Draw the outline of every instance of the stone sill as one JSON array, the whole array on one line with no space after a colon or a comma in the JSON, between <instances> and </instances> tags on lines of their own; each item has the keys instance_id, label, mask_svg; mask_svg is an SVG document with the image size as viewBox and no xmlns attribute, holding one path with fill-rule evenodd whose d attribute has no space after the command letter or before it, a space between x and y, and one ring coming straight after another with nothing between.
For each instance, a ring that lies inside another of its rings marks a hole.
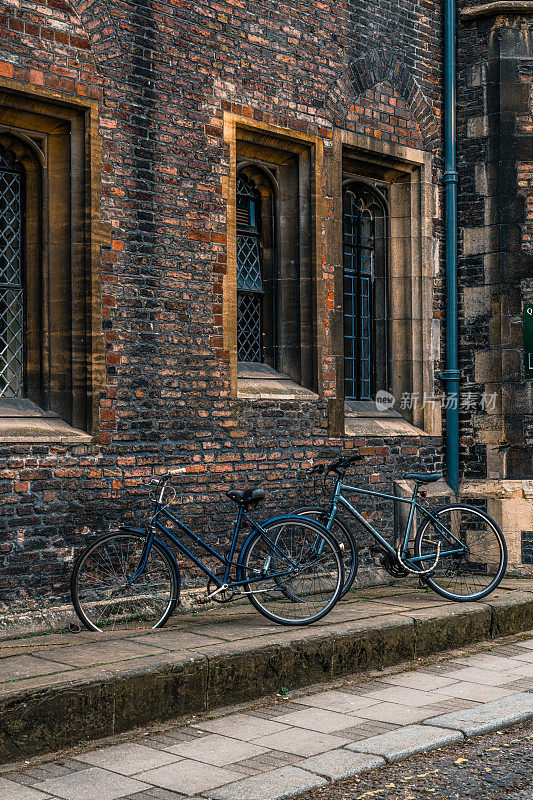
<instances>
[{"instance_id":1,"label":"stone sill","mask_svg":"<svg viewBox=\"0 0 533 800\"><path fill-rule=\"evenodd\" d=\"M237 386L237 399L262 400L280 400L315 401L319 399L318 395L290 380L272 380L238 379Z\"/></svg>"},{"instance_id":2,"label":"stone sill","mask_svg":"<svg viewBox=\"0 0 533 800\"><path fill-rule=\"evenodd\" d=\"M45 412L29 400L16 398L0 399L0 444L89 444L93 442L93 437L83 431L74 428L51 412Z\"/></svg>"},{"instance_id":3,"label":"stone sill","mask_svg":"<svg viewBox=\"0 0 533 800\"><path fill-rule=\"evenodd\" d=\"M494 1L466 7L460 13L460 17L463 21L467 21L485 16L502 15L508 14L525 15L533 14L533 4L532 0L492 0Z\"/></svg>"},{"instance_id":4,"label":"stone sill","mask_svg":"<svg viewBox=\"0 0 533 800\"><path fill-rule=\"evenodd\" d=\"M311 402L319 399L318 395L292 380L289 375L278 372L266 364L251 362L238 362L237 371L237 399L260 400L293 400Z\"/></svg>"},{"instance_id":5,"label":"stone sill","mask_svg":"<svg viewBox=\"0 0 533 800\"><path fill-rule=\"evenodd\" d=\"M495 499L520 499L533 500L533 480L482 479L478 480L471 479L463 482L460 489L461 496L472 498Z\"/></svg>"},{"instance_id":6,"label":"stone sill","mask_svg":"<svg viewBox=\"0 0 533 800\"><path fill-rule=\"evenodd\" d=\"M345 435L352 437L396 437L400 436L415 437L431 437L431 434L419 428L414 426L402 418L354 417L349 417L345 419Z\"/></svg>"}]
</instances>

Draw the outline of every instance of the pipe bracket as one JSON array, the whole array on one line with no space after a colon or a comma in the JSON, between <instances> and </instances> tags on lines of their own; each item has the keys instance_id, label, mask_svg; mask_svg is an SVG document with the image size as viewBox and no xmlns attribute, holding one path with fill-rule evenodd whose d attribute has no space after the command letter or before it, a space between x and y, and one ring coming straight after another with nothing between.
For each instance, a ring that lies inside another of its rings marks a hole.
<instances>
[{"instance_id":1,"label":"pipe bracket","mask_svg":"<svg viewBox=\"0 0 533 800\"><path fill-rule=\"evenodd\" d=\"M445 381L460 381L460 371L458 370L448 369L438 374L437 376L440 380Z\"/></svg>"},{"instance_id":2,"label":"pipe bracket","mask_svg":"<svg viewBox=\"0 0 533 800\"><path fill-rule=\"evenodd\" d=\"M458 172L454 170L450 170L443 173L442 180L443 183L458 183Z\"/></svg>"}]
</instances>

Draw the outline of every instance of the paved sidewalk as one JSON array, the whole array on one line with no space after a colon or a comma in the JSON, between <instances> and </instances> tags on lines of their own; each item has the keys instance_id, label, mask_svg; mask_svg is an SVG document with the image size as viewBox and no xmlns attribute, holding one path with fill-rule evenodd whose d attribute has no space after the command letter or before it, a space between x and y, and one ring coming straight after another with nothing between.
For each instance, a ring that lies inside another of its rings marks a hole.
<instances>
[{"instance_id":1,"label":"paved sidewalk","mask_svg":"<svg viewBox=\"0 0 533 800\"><path fill-rule=\"evenodd\" d=\"M279 691L282 686L295 689L375 668L385 668L417 658L530 629L533 625L533 580L506 578L494 593L479 603L451 603L406 581L399 585L356 591L350 600L341 602L320 624L293 630L269 623L247 603L173 616L171 624L161 631L95 634L87 631L0 641L0 764L50 752L146 725L249 701Z\"/></svg>"},{"instance_id":2,"label":"paved sidewalk","mask_svg":"<svg viewBox=\"0 0 533 800\"><path fill-rule=\"evenodd\" d=\"M429 615L452 616L474 609L480 611L495 604L505 606L524 601L533 603L533 579L505 578L497 589L488 597L476 603L454 603L445 600L431 590L418 588L418 580L403 580L395 585L355 590L317 624L302 628L289 628L271 623L261 615L246 601L205 609L201 607L193 613L175 614L163 629L146 633L131 631L98 633L82 630L76 633L62 632L12 639L0 640L0 698L30 689L51 687L87 679L116 675L122 670L167 663L171 653L214 656L221 652L251 649L255 646L289 642L347 630L366 630L383 623L421 621Z\"/></svg>"},{"instance_id":3,"label":"paved sidewalk","mask_svg":"<svg viewBox=\"0 0 533 800\"><path fill-rule=\"evenodd\" d=\"M465 737L497 729L533 717L533 631L509 643L487 643L467 655L463 652L417 669L374 672L366 682L340 681L332 688L310 694L299 693L266 705L191 720L189 725L156 733L138 734L127 741L24 768L20 763L0 775L0 797L5 800L164 800L200 797L216 800L278 800L324 785L330 780L364 772L420 752L462 741Z\"/></svg>"}]
</instances>

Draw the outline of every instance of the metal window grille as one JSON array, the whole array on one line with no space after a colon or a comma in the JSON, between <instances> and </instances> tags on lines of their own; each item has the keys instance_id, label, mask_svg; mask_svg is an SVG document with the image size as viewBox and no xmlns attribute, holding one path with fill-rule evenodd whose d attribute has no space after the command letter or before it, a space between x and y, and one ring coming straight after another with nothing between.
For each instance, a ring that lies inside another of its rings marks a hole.
<instances>
[{"instance_id":1,"label":"metal window grille","mask_svg":"<svg viewBox=\"0 0 533 800\"><path fill-rule=\"evenodd\" d=\"M239 361L261 362L261 341L263 292L260 221L260 196L254 184L246 176L240 175L237 181L237 288L238 292L237 303L237 357Z\"/></svg>"},{"instance_id":2,"label":"metal window grille","mask_svg":"<svg viewBox=\"0 0 533 800\"><path fill-rule=\"evenodd\" d=\"M375 238L375 219L372 210L368 208L363 197L348 189L344 194L343 213L343 282L345 395L346 399L366 400L371 399L373 387L374 357L372 337L373 323L373 297Z\"/></svg>"},{"instance_id":3,"label":"metal window grille","mask_svg":"<svg viewBox=\"0 0 533 800\"><path fill-rule=\"evenodd\" d=\"M23 297L22 274L22 172L16 161L11 155L0 150L0 397L20 397L23 393Z\"/></svg>"}]
</instances>

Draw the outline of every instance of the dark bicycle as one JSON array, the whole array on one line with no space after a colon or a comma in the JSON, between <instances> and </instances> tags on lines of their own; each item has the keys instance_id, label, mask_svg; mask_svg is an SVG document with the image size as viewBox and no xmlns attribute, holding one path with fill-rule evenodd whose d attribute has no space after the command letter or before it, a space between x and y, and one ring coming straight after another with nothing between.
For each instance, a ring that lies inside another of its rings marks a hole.
<instances>
[{"instance_id":1,"label":"dark bicycle","mask_svg":"<svg viewBox=\"0 0 533 800\"><path fill-rule=\"evenodd\" d=\"M264 499L266 493L260 488L227 491L227 496L238 505L238 513L228 552L219 553L177 518L167 507L175 495L169 484L171 475L187 471L182 468L171 471L158 481L154 497L155 509L147 528L123 527L100 537L83 551L75 563L71 579L71 597L76 612L87 629L98 631L120 628L160 628L166 623L180 599L180 571L173 552L158 535L162 535L171 541L175 548L204 572L208 579L206 596L203 601L227 602L237 596L245 595L258 611L272 621L286 625L307 625L324 617L337 602L343 583L343 566L340 550L333 536L317 522L295 515L278 516L260 525L248 516L248 509ZM218 575L188 549L160 520L167 518L222 566ZM248 525L251 530L237 552L237 543L242 526Z\"/></svg>"},{"instance_id":2,"label":"dark bicycle","mask_svg":"<svg viewBox=\"0 0 533 800\"><path fill-rule=\"evenodd\" d=\"M333 492L328 506L301 508L296 513L325 525L339 542L343 556L345 579L341 594L341 598L351 588L357 572L358 561L356 540L349 528L337 515L339 508L343 508L361 524L375 540L377 548L382 554L382 564L394 577L417 576L436 592L447 599L457 601L469 601L481 599L494 590L503 578L507 564L507 549L504 537L496 522L484 511L464 503L447 504L431 510L418 502L420 487L441 480L441 473L407 473L403 478L414 482L413 494L409 499L344 483L345 472L364 457L355 455L339 458L327 465L319 464L310 469L310 474L323 475L325 485L328 474L336 475ZM355 493L407 504L410 508L405 530L398 543L394 546L382 536L362 514L343 496L343 492ZM415 511L422 519L411 546L411 532Z\"/></svg>"}]
</instances>

